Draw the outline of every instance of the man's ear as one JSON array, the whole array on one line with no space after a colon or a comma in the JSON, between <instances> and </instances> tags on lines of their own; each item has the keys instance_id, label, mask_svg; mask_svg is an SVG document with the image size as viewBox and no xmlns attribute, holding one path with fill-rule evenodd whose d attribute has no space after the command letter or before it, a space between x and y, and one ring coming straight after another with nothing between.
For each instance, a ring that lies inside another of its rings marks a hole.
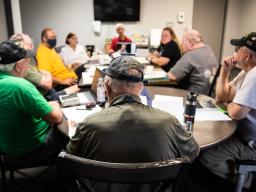
<instances>
[{"instance_id":1,"label":"man's ear","mask_svg":"<svg viewBox=\"0 0 256 192\"><path fill-rule=\"evenodd\" d=\"M43 39L43 42L47 42L47 39L44 35L42 39Z\"/></svg>"},{"instance_id":2,"label":"man's ear","mask_svg":"<svg viewBox=\"0 0 256 192\"><path fill-rule=\"evenodd\" d=\"M135 91L138 92L139 94L143 91L144 85L143 83L138 83L136 87L137 90Z\"/></svg>"},{"instance_id":3,"label":"man's ear","mask_svg":"<svg viewBox=\"0 0 256 192\"><path fill-rule=\"evenodd\" d=\"M20 62L16 62L16 65L15 63L14 69L16 72L20 72L21 70L21 63Z\"/></svg>"},{"instance_id":4,"label":"man's ear","mask_svg":"<svg viewBox=\"0 0 256 192\"><path fill-rule=\"evenodd\" d=\"M246 54L245 57L245 61L247 61L248 62L252 57L251 53L249 51L244 54Z\"/></svg>"},{"instance_id":5,"label":"man's ear","mask_svg":"<svg viewBox=\"0 0 256 192\"><path fill-rule=\"evenodd\" d=\"M110 96L112 92L111 88L108 84L108 81L105 81L104 84L105 89L107 96Z\"/></svg>"}]
</instances>

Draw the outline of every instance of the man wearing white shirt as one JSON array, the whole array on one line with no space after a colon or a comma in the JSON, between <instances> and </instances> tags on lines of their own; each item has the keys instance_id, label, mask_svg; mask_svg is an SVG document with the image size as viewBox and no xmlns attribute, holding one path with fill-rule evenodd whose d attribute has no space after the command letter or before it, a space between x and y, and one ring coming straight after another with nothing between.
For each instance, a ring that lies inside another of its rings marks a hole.
<instances>
[{"instance_id":1,"label":"man wearing white shirt","mask_svg":"<svg viewBox=\"0 0 256 192\"><path fill-rule=\"evenodd\" d=\"M231 44L235 46L235 55L224 58L219 78L216 89L216 98L218 102L227 102L227 112L232 119L237 121L237 129L235 134L224 142L206 151L201 154L200 162L213 173L218 176L227 180L235 181L236 172L235 161L238 160L256 160L256 91L255 93L256 85L256 32L252 32L239 39L232 39ZM237 63L240 66L242 70L232 82L228 82L228 79L230 72ZM249 184L250 177L246 177L247 184Z\"/></svg>"}]
</instances>

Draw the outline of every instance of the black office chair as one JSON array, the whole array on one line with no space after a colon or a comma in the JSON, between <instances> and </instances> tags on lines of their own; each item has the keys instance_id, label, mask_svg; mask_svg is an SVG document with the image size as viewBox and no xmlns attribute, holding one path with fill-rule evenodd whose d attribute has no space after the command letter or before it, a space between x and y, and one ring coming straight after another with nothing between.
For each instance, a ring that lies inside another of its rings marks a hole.
<instances>
[{"instance_id":1,"label":"black office chair","mask_svg":"<svg viewBox=\"0 0 256 192\"><path fill-rule=\"evenodd\" d=\"M62 46L55 47L55 51L58 53L62 52L61 51L61 49L66 45L60 45Z\"/></svg>"},{"instance_id":2,"label":"black office chair","mask_svg":"<svg viewBox=\"0 0 256 192\"><path fill-rule=\"evenodd\" d=\"M235 190L235 192L242 192L243 187L245 179L245 175L249 172L254 172L254 179L251 187L250 188L250 192L256 192L256 177L255 179L256 171L256 161L250 160L237 160L236 162L238 170L237 177L236 185Z\"/></svg>"},{"instance_id":3,"label":"black office chair","mask_svg":"<svg viewBox=\"0 0 256 192\"><path fill-rule=\"evenodd\" d=\"M222 66L220 63L219 65L212 81L210 87L208 94L208 96L213 97L215 97L215 89L217 81L218 78L220 73L221 67ZM233 80L238 74L238 73L242 70L236 67L234 67L231 71L229 77L229 82Z\"/></svg>"},{"instance_id":4,"label":"black office chair","mask_svg":"<svg viewBox=\"0 0 256 192\"><path fill-rule=\"evenodd\" d=\"M87 56L91 57L95 49L95 45L85 45L86 52L89 52L89 55Z\"/></svg>"},{"instance_id":5,"label":"black office chair","mask_svg":"<svg viewBox=\"0 0 256 192\"><path fill-rule=\"evenodd\" d=\"M58 159L53 160L46 162L37 162L33 163L29 162L25 162L17 161L17 158L13 156L8 155L1 153L0 154L0 162L1 176L3 188L3 191L6 192L8 191L7 178L8 180L6 172L7 173L9 170L10 174L10 182L13 183L14 181L14 173L17 173L29 179L32 182L27 182L26 185L23 185L21 190L29 186L27 185L33 182L40 177L54 166L57 166L58 164ZM22 169L37 168L39 167L44 167L38 174L32 177L25 173L20 170Z\"/></svg>"},{"instance_id":6,"label":"black office chair","mask_svg":"<svg viewBox=\"0 0 256 192\"><path fill-rule=\"evenodd\" d=\"M208 96L213 97L215 97L215 89L218 77L219 77L220 72L221 68L221 64L219 64L216 72L214 76L209 89Z\"/></svg>"},{"instance_id":7,"label":"black office chair","mask_svg":"<svg viewBox=\"0 0 256 192\"><path fill-rule=\"evenodd\" d=\"M164 161L157 162L143 163L113 163L97 161L83 158L72 155L65 152L61 152L59 156L62 160L62 164L64 169L69 176L66 182L69 183L69 188L73 191L79 191L76 182L69 182L75 179L80 185L84 189L91 192L95 191L91 185L80 178L84 178L107 183L132 184L139 184L154 183L162 181L168 181L168 185L172 183L173 185L172 189L175 189L175 191L181 191L182 186L178 184L183 180L186 172L185 171L189 164L189 160L188 157L184 157L176 159ZM165 190L167 187L165 185Z\"/></svg>"}]
</instances>

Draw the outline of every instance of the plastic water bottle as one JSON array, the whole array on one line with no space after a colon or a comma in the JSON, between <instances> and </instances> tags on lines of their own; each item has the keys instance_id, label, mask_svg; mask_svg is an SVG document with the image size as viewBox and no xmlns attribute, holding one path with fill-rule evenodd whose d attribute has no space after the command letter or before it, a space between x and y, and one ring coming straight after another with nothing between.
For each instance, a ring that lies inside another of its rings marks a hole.
<instances>
[{"instance_id":1,"label":"plastic water bottle","mask_svg":"<svg viewBox=\"0 0 256 192\"><path fill-rule=\"evenodd\" d=\"M97 87L97 103L101 106L105 104L105 90L104 85L103 78L99 78L98 80Z\"/></svg>"}]
</instances>

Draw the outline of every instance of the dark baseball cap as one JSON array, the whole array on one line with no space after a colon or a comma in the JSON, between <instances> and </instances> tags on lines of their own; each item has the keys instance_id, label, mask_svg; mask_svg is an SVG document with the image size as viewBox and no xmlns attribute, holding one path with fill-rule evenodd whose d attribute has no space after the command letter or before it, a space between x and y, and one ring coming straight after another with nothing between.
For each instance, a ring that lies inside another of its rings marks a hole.
<instances>
[{"instance_id":1,"label":"dark baseball cap","mask_svg":"<svg viewBox=\"0 0 256 192\"><path fill-rule=\"evenodd\" d=\"M2 64L4 65L14 63L24 58L30 58L35 56L34 52L27 50L24 49L22 43L19 41L11 40L7 40L9 41L5 41L0 44L0 65Z\"/></svg>"},{"instance_id":2,"label":"dark baseball cap","mask_svg":"<svg viewBox=\"0 0 256 192\"><path fill-rule=\"evenodd\" d=\"M243 36L241 39L231 39L230 43L235 46L245 46L251 50L255 52L256 52L256 32L252 32L248 34Z\"/></svg>"},{"instance_id":3,"label":"dark baseball cap","mask_svg":"<svg viewBox=\"0 0 256 192\"><path fill-rule=\"evenodd\" d=\"M126 81L133 82L143 82L144 73L143 75L144 68L143 65L138 62L137 60L130 56L119 56L111 61L109 67L103 72L107 75L113 78ZM140 77L132 75L131 70L134 69L138 71L141 74Z\"/></svg>"}]
</instances>

